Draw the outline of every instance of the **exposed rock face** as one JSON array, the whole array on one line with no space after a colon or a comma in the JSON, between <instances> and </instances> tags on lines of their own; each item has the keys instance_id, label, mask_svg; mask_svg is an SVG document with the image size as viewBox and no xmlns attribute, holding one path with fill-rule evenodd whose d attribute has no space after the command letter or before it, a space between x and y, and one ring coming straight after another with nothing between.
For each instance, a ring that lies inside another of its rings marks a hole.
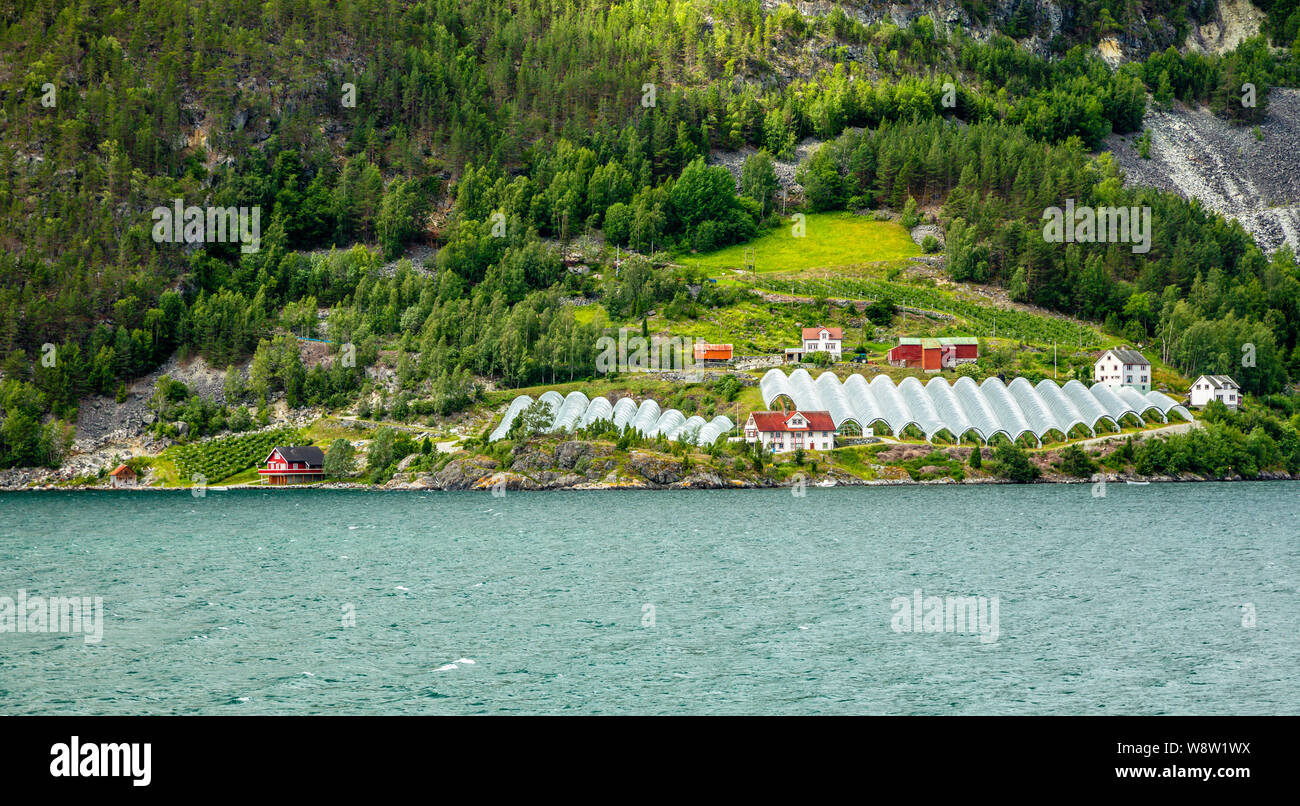
<instances>
[{"instance_id":1,"label":"exposed rock face","mask_svg":"<svg viewBox=\"0 0 1300 806\"><path fill-rule=\"evenodd\" d=\"M421 457L421 454L417 453L406 456L398 462L395 471L399 473L408 471L411 465Z\"/></svg>"},{"instance_id":2,"label":"exposed rock face","mask_svg":"<svg viewBox=\"0 0 1300 806\"><path fill-rule=\"evenodd\" d=\"M944 245L946 241L945 234L942 227L936 224L922 224L913 228L910 233L912 240L918 245L922 245L926 236L933 236L939 242L940 246Z\"/></svg>"},{"instance_id":3,"label":"exposed rock face","mask_svg":"<svg viewBox=\"0 0 1300 806\"><path fill-rule=\"evenodd\" d=\"M773 167L778 183L785 194L785 204L800 204L804 198L804 189L795 179L799 164L809 158L823 143L813 138L806 138L794 147L791 155L779 155L773 158ZM733 175L738 190L744 161L750 156L758 152L750 145L736 151L714 150L708 158L709 164L725 166Z\"/></svg>"},{"instance_id":4,"label":"exposed rock face","mask_svg":"<svg viewBox=\"0 0 1300 806\"><path fill-rule=\"evenodd\" d=\"M149 407L149 400L159 377L166 375L187 385L191 391L208 400L224 405L224 369L211 368L201 357L182 363L174 356L159 369L132 382L127 389L127 399L121 404L117 404L112 397L96 396L85 399L80 407L76 430L79 449L108 439L126 439L140 435L155 417Z\"/></svg>"},{"instance_id":5,"label":"exposed rock face","mask_svg":"<svg viewBox=\"0 0 1300 806\"><path fill-rule=\"evenodd\" d=\"M1200 25L1192 25L1184 44L1185 50L1222 53L1235 49L1242 41L1257 34L1266 14L1248 0L1221 0L1211 5L1212 15Z\"/></svg>"},{"instance_id":6,"label":"exposed rock face","mask_svg":"<svg viewBox=\"0 0 1300 806\"><path fill-rule=\"evenodd\" d=\"M905 27L922 16L928 16L941 28L962 27L973 39L983 40L1012 31L1021 46L1040 56L1051 56L1051 41L1059 35L1068 35L1079 23L1077 4L1055 0L995 0L982 4L988 10L982 19L969 12L959 0L930 0L923 2L884 2L868 0L850 4L828 0L794 0L793 5L807 16L823 16L838 8L847 15L865 24L885 22ZM1254 9L1246 0L1225 0L1207 3L1203 19L1189 21L1195 30L1185 44L1211 50L1231 49L1236 42L1258 30L1258 16L1252 17L1247 9ZM1102 42L1097 54L1113 63L1144 57L1154 51L1180 45L1175 26L1163 17L1144 15L1138 6L1136 16L1130 25ZM761 5L770 12L787 0L761 0ZM863 59L865 54L850 49L850 58Z\"/></svg>"},{"instance_id":7,"label":"exposed rock face","mask_svg":"<svg viewBox=\"0 0 1300 806\"><path fill-rule=\"evenodd\" d=\"M616 466L613 447L609 445L572 440L559 443L552 448L540 443L517 447L510 470L530 476L545 487L554 486L560 477L574 477L580 483L604 476Z\"/></svg>"},{"instance_id":8,"label":"exposed rock face","mask_svg":"<svg viewBox=\"0 0 1300 806\"><path fill-rule=\"evenodd\" d=\"M1270 92L1267 116L1259 128L1262 140L1255 135L1254 127L1235 127L1203 108L1188 109L1178 105L1168 112L1149 107L1144 124L1151 133L1150 160L1140 157L1134 136L1111 136L1106 147L1113 153L1129 185L1147 185L1201 200L1208 208L1239 221L1265 250L1271 251L1286 243L1300 250L1300 149L1300 90L1275 88Z\"/></svg>"},{"instance_id":9,"label":"exposed rock face","mask_svg":"<svg viewBox=\"0 0 1300 806\"><path fill-rule=\"evenodd\" d=\"M576 466L580 458L590 456L592 452L592 445L588 443L571 441L562 443L555 448L554 458L554 464L558 467L570 469Z\"/></svg>"},{"instance_id":10,"label":"exposed rock face","mask_svg":"<svg viewBox=\"0 0 1300 806\"><path fill-rule=\"evenodd\" d=\"M426 476L428 486L444 490L465 490L474 489L476 484L486 476L494 474L500 465L494 460L479 456L452 459L442 470L431 476Z\"/></svg>"},{"instance_id":11,"label":"exposed rock face","mask_svg":"<svg viewBox=\"0 0 1300 806\"><path fill-rule=\"evenodd\" d=\"M634 471L653 483L659 485L666 485L678 483L683 477L680 461L670 460L659 456L633 451L627 463L628 468Z\"/></svg>"},{"instance_id":12,"label":"exposed rock face","mask_svg":"<svg viewBox=\"0 0 1300 806\"><path fill-rule=\"evenodd\" d=\"M691 474L681 481L681 485L686 488L699 488L710 489L728 486L724 479L716 473L708 471Z\"/></svg>"}]
</instances>

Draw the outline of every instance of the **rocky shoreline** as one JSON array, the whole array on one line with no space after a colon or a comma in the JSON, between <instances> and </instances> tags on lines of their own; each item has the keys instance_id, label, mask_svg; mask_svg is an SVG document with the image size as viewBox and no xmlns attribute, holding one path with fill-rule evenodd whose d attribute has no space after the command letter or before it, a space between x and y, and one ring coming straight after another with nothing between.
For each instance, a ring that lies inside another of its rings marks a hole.
<instances>
[{"instance_id":1,"label":"rocky shoreline","mask_svg":"<svg viewBox=\"0 0 1300 806\"><path fill-rule=\"evenodd\" d=\"M512 492L566 490L615 490L748 489L854 487L934 485L1018 484L995 474L992 467L980 469L969 467L971 448L960 446L939 447L898 443L867 458L865 466L858 468L827 462L825 456L811 454L803 465L782 464L753 469L749 459L737 456L717 457L676 455L650 447L619 450L613 442L546 438L520 442L505 456L465 450L443 455L437 462L412 465L417 453L396 465L396 471L381 483L358 480L324 482L301 486L319 489ZM1067 484L1242 481L1249 480L1236 473L1221 475L1184 474L1143 476L1126 464L1126 469L1097 469L1088 479L1063 472L1058 453L1046 450L1029 458L1039 475L1033 483ZM0 472L0 491L112 489L106 477L72 476L62 469L27 468ZM1254 480L1298 480L1281 468L1261 471ZM255 483L210 486L206 489L291 489ZM194 487L138 486L118 489L154 491L175 490L194 492ZM991 449L981 448L985 463L994 460Z\"/></svg>"},{"instance_id":2,"label":"rocky shoreline","mask_svg":"<svg viewBox=\"0 0 1300 806\"><path fill-rule=\"evenodd\" d=\"M436 474L428 474L415 479L394 479L378 485L356 482L332 482L276 487L259 484L214 485L205 489L214 491L245 490L273 491L303 489L330 490L411 491L545 492L550 491L667 490L766 489L793 489L796 485L787 479L726 479L714 473L692 474L678 481L665 483L630 479L607 481L556 479L543 482L507 471L456 481L439 480ZM1040 478L1027 484L1089 485L1099 483L1118 484L1277 481L1300 481L1300 474L1295 476L1279 471L1264 471L1254 478L1248 479L1236 474L1218 477L1191 475L1145 477L1134 474L1104 473L1088 479L1058 475ZM949 477L925 480L914 480L905 478L867 479L837 474L805 482L805 488L858 487L999 485L1020 483L1001 478L985 477L957 480ZM195 493L195 487L161 487L143 486L112 488L105 484L52 484L18 485L0 485L0 492L97 491Z\"/></svg>"}]
</instances>

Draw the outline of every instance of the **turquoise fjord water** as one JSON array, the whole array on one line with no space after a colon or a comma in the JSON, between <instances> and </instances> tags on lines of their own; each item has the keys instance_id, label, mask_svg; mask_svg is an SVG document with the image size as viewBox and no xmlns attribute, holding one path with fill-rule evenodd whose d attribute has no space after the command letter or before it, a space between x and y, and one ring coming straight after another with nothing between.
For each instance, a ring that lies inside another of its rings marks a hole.
<instances>
[{"instance_id":1,"label":"turquoise fjord water","mask_svg":"<svg viewBox=\"0 0 1300 806\"><path fill-rule=\"evenodd\" d=\"M0 494L0 596L102 596L104 603L103 641L88 645L81 635L0 633L0 714L489 714L499 713L652 714L1146 714L1295 713L1300 710L1300 550L1296 518L1297 482L1109 486L1105 498L1093 498L1090 485L855 488L810 488L802 499L785 490L507 494L337 491L211 491L201 500L185 492L51 492ZM925 595L999 597L999 636L992 644L966 633L896 633L892 603L919 588ZM1242 626L1245 603L1255 607L1255 627Z\"/></svg>"}]
</instances>

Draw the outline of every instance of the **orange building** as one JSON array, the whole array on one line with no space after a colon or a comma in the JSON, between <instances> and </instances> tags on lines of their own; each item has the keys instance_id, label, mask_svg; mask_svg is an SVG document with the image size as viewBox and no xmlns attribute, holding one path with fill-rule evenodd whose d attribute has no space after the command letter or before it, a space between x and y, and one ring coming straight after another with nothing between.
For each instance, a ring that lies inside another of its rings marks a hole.
<instances>
[{"instance_id":1,"label":"orange building","mask_svg":"<svg viewBox=\"0 0 1300 806\"><path fill-rule=\"evenodd\" d=\"M697 342L694 346L694 360L698 363L727 363L733 360L733 344L712 344Z\"/></svg>"},{"instance_id":2,"label":"orange building","mask_svg":"<svg viewBox=\"0 0 1300 806\"><path fill-rule=\"evenodd\" d=\"M135 472L125 464L120 464L118 467L109 473L111 486L118 487L135 486L137 479Z\"/></svg>"}]
</instances>

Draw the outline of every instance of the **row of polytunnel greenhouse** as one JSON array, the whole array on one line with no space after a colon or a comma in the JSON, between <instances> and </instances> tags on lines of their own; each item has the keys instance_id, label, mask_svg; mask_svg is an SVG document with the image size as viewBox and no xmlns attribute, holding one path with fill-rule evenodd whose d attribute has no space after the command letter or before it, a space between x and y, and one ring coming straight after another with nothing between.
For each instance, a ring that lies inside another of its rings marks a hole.
<instances>
[{"instance_id":1,"label":"row of polytunnel greenhouse","mask_svg":"<svg viewBox=\"0 0 1300 806\"><path fill-rule=\"evenodd\" d=\"M728 417L720 414L709 421L697 415L688 417L676 409L661 410L657 402L649 398L638 403L634 398L625 397L612 404L604 397L588 398L583 393L575 391L563 396L549 389L536 399L548 405L553 417L545 432L571 431L588 426L600 420L612 421L617 429L628 427L651 439L661 435L669 440L690 442L697 445L712 445L719 437L732 431L735 425ZM489 436L490 442L506 438L515 419L536 401L530 396L522 395L512 401L501 421Z\"/></svg>"},{"instance_id":2,"label":"row of polytunnel greenhouse","mask_svg":"<svg viewBox=\"0 0 1300 806\"><path fill-rule=\"evenodd\" d=\"M1151 415L1166 423L1171 412L1191 421L1191 414L1175 400L1157 390L1144 393L1130 387L1087 386L1075 379L1062 384L1046 379L1035 385L1020 377L1007 384L995 376L978 383L965 376L952 383L938 376L923 384L912 376L897 384L888 376L878 375L869 382L858 373L842 381L832 372L824 372L815 381L805 369L797 369L788 375L776 368L765 374L759 385L765 407L784 396L794 408L806 411L828 411L837 429L850 422L861 430L882 422L896 436L909 426L916 426L928 441L943 430L959 440L971 431L986 443L999 433L1014 441L1027 433L1041 442L1044 435L1054 430L1067 437L1075 426L1082 426L1095 436L1097 423L1105 421L1117 427L1121 418L1131 415L1144 425Z\"/></svg>"}]
</instances>

